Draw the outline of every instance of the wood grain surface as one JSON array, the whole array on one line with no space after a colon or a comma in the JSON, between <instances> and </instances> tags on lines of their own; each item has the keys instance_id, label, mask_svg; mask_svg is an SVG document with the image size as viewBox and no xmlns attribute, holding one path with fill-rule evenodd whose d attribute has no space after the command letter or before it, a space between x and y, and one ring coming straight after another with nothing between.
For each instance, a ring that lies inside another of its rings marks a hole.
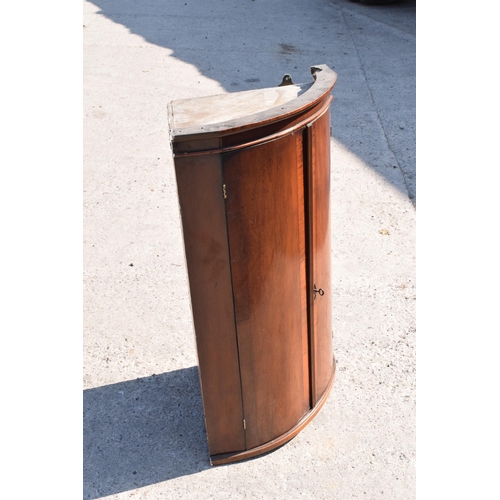
<instances>
[{"instance_id":1,"label":"wood grain surface","mask_svg":"<svg viewBox=\"0 0 500 500\"><path fill-rule=\"evenodd\" d=\"M309 167L309 213L311 244L310 255L311 269L309 288L312 318L311 327L312 353L314 353L314 360L312 364L312 404L315 405L325 391L332 375L332 323L331 319L332 295L331 291L330 192L330 115L329 110L307 127ZM323 292L314 293L314 286Z\"/></svg>"},{"instance_id":2,"label":"wood grain surface","mask_svg":"<svg viewBox=\"0 0 500 500\"><path fill-rule=\"evenodd\" d=\"M307 338L305 272L304 222L303 176L301 155L297 157L297 144L301 150L302 133L296 133L275 141L223 156L224 179L227 189L226 207L237 331L239 350L247 449L258 446L286 432L295 425L309 408L308 371L304 365L303 348Z\"/></svg>"},{"instance_id":3,"label":"wood grain surface","mask_svg":"<svg viewBox=\"0 0 500 500\"><path fill-rule=\"evenodd\" d=\"M178 158L175 163L190 288L194 325L195 329L204 409L210 454L226 453L245 449L241 390L229 258L222 186L220 156Z\"/></svg>"}]
</instances>

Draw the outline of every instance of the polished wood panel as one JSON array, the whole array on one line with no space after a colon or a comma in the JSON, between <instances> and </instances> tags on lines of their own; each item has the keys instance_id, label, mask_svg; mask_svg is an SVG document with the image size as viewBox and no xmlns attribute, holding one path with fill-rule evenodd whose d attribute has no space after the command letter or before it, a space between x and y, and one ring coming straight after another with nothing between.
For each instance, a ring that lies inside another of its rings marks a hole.
<instances>
[{"instance_id":1,"label":"polished wood panel","mask_svg":"<svg viewBox=\"0 0 500 500\"><path fill-rule=\"evenodd\" d=\"M290 430L309 409L308 370L304 366L303 347L307 340L305 288L305 249L302 156L297 157L297 145L301 151L302 133L298 133L223 157L224 181L227 191L226 208L239 350L247 449L254 448Z\"/></svg>"},{"instance_id":2,"label":"polished wood panel","mask_svg":"<svg viewBox=\"0 0 500 500\"><path fill-rule=\"evenodd\" d=\"M312 404L315 405L325 391L330 380L333 368L332 335L331 309L332 305L331 280L331 243L330 220L330 115L329 110L319 118L307 126L307 134L309 165L309 214L311 243L312 247L309 254L311 260L310 289L312 321L311 337L314 356L312 367ZM314 293L314 287L320 291Z\"/></svg>"},{"instance_id":3,"label":"polished wood panel","mask_svg":"<svg viewBox=\"0 0 500 500\"><path fill-rule=\"evenodd\" d=\"M234 452L245 449L242 402L229 258L224 201L222 194L222 178L220 156L178 158L175 165L183 229L198 357L209 449L211 454Z\"/></svg>"}]
</instances>

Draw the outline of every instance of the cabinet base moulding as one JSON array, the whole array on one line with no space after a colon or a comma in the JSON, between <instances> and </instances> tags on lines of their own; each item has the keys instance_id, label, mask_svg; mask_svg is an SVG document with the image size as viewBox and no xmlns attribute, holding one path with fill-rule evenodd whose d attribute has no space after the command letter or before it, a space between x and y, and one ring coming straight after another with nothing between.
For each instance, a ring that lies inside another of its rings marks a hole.
<instances>
[{"instance_id":1,"label":"cabinet base moulding","mask_svg":"<svg viewBox=\"0 0 500 500\"><path fill-rule=\"evenodd\" d=\"M285 444L292 439L308 425L316 415L325 403L333 386L336 372L336 361L334 356L333 363L333 370L332 375L325 392L317 403L315 407L311 409L298 421L296 425L284 434L267 443L252 449L238 452L219 455L210 456L211 465L216 466L244 460L259 456L274 450Z\"/></svg>"}]
</instances>

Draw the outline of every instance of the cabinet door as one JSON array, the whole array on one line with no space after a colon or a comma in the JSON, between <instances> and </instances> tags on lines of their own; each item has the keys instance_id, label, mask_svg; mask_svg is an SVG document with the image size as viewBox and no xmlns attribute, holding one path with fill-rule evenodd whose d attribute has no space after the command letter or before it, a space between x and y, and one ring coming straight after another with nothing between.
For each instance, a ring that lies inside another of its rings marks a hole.
<instances>
[{"instance_id":1,"label":"cabinet door","mask_svg":"<svg viewBox=\"0 0 500 500\"><path fill-rule=\"evenodd\" d=\"M272 440L291 429L309 409L308 321L307 316L303 146L302 131L276 140L223 155L223 172L226 197L226 209L243 403L243 409L246 427L246 448L251 449Z\"/></svg>"},{"instance_id":2,"label":"cabinet door","mask_svg":"<svg viewBox=\"0 0 500 500\"><path fill-rule=\"evenodd\" d=\"M205 417L210 454L214 455L245 450L244 431L242 427L243 416L237 342L235 336L235 326L225 211L221 190L222 179L220 158L216 155L190 156L176 158L176 176L180 204L193 315L195 329Z\"/></svg>"},{"instance_id":3,"label":"cabinet door","mask_svg":"<svg viewBox=\"0 0 500 500\"><path fill-rule=\"evenodd\" d=\"M309 218L311 255L310 268L310 280L309 285L311 292L310 299L312 315L311 322L311 354L312 368L311 372L312 406L314 406L324 393L331 379L333 367L331 305L332 296L331 291L330 192L330 115L329 110L324 114L306 127L307 132L309 179ZM314 293L314 287L320 291Z\"/></svg>"}]
</instances>

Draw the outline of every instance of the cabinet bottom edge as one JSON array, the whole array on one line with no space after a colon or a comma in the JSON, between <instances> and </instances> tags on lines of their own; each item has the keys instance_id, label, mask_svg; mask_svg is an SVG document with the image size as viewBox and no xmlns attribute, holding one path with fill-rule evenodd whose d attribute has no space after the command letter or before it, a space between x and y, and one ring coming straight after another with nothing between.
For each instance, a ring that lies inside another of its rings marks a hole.
<instances>
[{"instance_id":1,"label":"cabinet bottom edge","mask_svg":"<svg viewBox=\"0 0 500 500\"><path fill-rule=\"evenodd\" d=\"M281 446L293 438L314 418L326 401L332 388L334 382L336 371L336 360L333 356L333 369L331 377L327 387L324 393L317 403L314 408L310 409L297 423L297 424L288 431L280 436L266 443L254 448L247 450L217 455L211 455L210 458L211 465L216 466L226 464L251 458L267 453Z\"/></svg>"}]
</instances>

